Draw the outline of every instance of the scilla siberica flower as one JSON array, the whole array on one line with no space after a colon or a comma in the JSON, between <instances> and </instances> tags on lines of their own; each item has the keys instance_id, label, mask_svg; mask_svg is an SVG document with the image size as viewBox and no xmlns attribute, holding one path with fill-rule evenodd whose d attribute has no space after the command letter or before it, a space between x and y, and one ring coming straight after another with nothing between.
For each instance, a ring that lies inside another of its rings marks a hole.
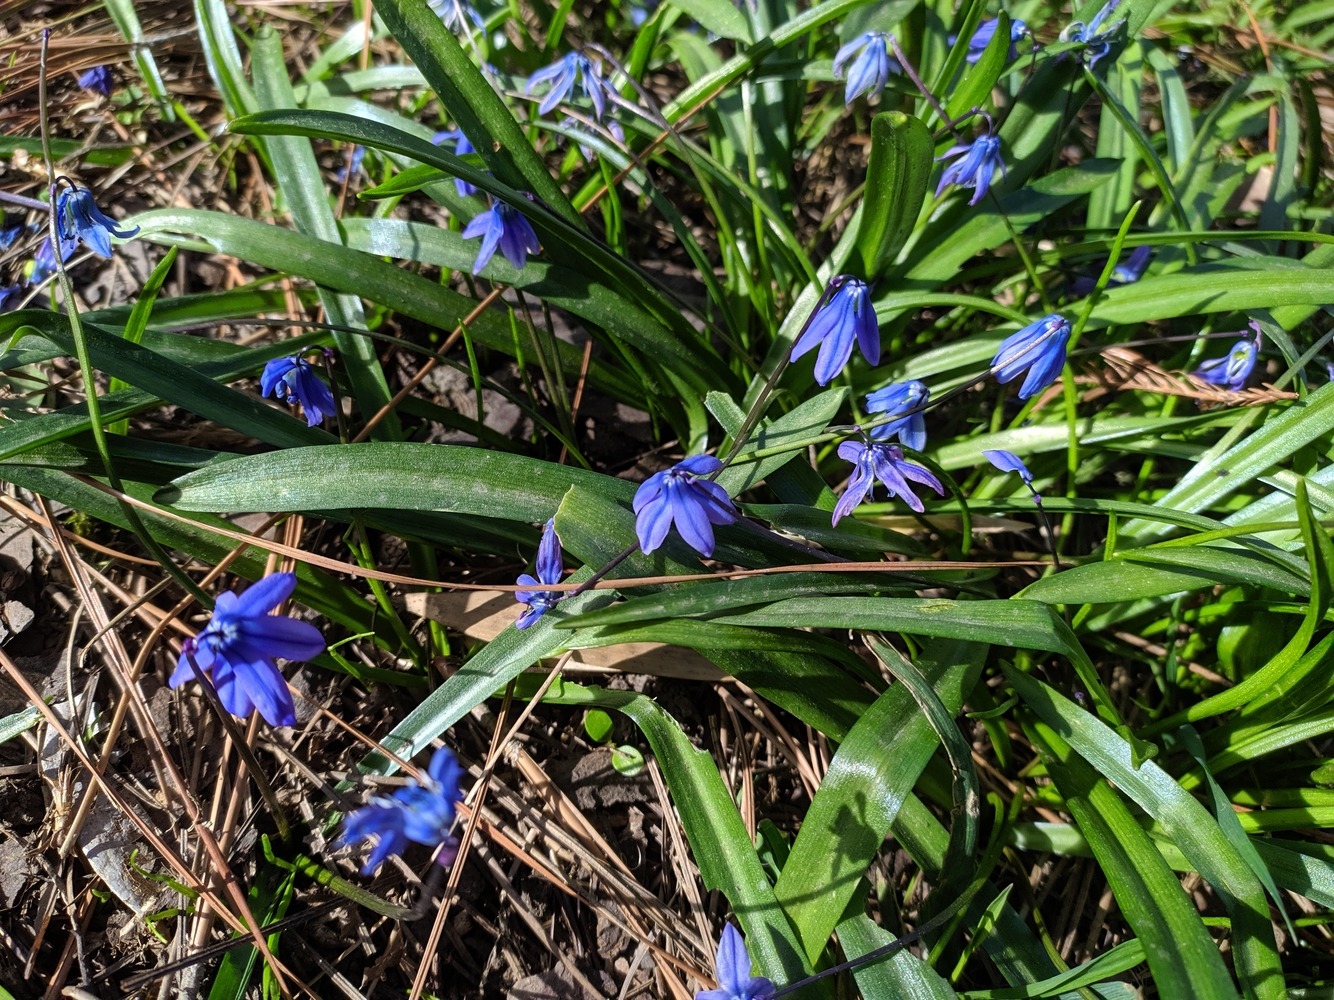
<instances>
[{"instance_id":1,"label":"scilla siberica flower","mask_svg":"<svg viewBox=\"0 0 1334 1000\"><path fill-rule=\"evenodd\" d=\"M485 27L484 19L472 5L461 0L428 0L428 6L442 21L451 32L458 33L465 25L465 21L471 21L479 30Z\"/></svg>"},{"instance_id":2,"label":"scilla siberica flower","mask_svg":"<svg viewBox=\"0 0 1334 1000\"><path fill-rule=\"evenodd\" d=\"M891 498L899 495L911 509L921 514L925 506L913 491L909 481L928 486L943 496L945 491L939 480L928 470L920 465L905 460L902 450L897 445L877 443L868 444L855 440L841 442L838 451L840 457L854 464L854 470L842 495L835 506L831 523L836 526L841 518L847 515L869 496L873 498L875 481L879 480L887 489Z\"/></svg>"},{"instance_id":3,"label":"scilla siberica flower","mask_svg":"<svg viewBox=\"0 0 1334 1000\"><path fill-rule=\"evenodd\" d=\"M884 88L890 74L902 72L900 65L889 53L889 36L883 32L869 32L859 36L841 47L836 54L833 63L833 74L836 79L844 79L846 74L845 104L851 104L859 95L878 96Z\"/></svg>"},{"instance_id":4,"label":"scilla siberica flower","mask_svg":"<svg viewBox=\"0 0 1334 1000\"><path fill-rule=\"evenodd\" d=\"M1004 171L1004 164L1001 158L1000 139L988 130L980 135L972 142L955 145L937 158L937 162L954 159L943 171L936 192L937 198L950 185L975 188L975 192L968 203L975 206L987 193L997 168Z\"/></svg>"},{"instance_id":5,"label":"scilla siberica flower","mask_svg":"<svg viewBox=\"0 0 1334 1000\"><path fill-rule=\"evenodd\" d=\"M673 522L684 541L706 558L712 554L715 543L713 526L734 523L739 516L724 487L703 477L722 469L722 462L713 456L700 455L687 458L668 469L654 474L637 488L632 504L636 519L636 532L642 551L646 554L655 550L664 542Z\"/></svg>"},{"instance_id":6,"label":"scilla siberica flower","mask_svg":"<svg viewBox=\"0 0 1334 1000\"><path fill-rule=\"evenodd\" d=\"M970 39L966 60L970 64L978 62L993 38L999 22L997 18L992 18L982 22ZM1011 41L1008 57L1012 61L1017 55L1017 42L1029 34L1024 20L1012 19L1010 25L1010 37Z\"/></svg>"},{"instance_id":7,"label":"scilla siberica flower","mask_svg":"<svg viewBox=\"0 0 1334 1000\"><path fill-rule=\"evenodd\" d=\"M535 566L536 578L528 574L518 576L516 583L525 587L537 587L542 584L553 584L560 583L563 569L560 542L555 530L553 517L545 523L538 549ZM557 592L537 590L520 590L515 592L516 601L528 605L516 621L516 627L521 630L526 629L536 622L542 615L558 603L562 595Z\"/></svg>"},{"instance_id":8,"label":"scilla siberica flower","mask_svg":"<svg viewBox=\"0 0 1334 1000\"><path fill-rule=\"evenodd\" d=\"M339 845L351 845L375 837L377 841L361 871L368 876L391 854L402 854L409 842L431 847L443 844L445 848L437 859L442 864L452 863L458 843L448 832L455 819L456 806L461 799L459 785L463 770L452 751L443 746L434 752L424 777L399 788L391 796L373 796L367 805L345 816Z\"/></svg>"},{"instance_id":9,"label":"scilla siberica flower","mask_svg":"<svg viewBox=\"0 0 1334 1000\"><path fill-rule=\"evenodd\" d=\"M854 337L870 366L878 365L880 354L880 334L868 284L860 279L844 274L832 278L801 333L794 343L790 357L793 362L818 345L819 352L814 370L815 380L824 386L843 370L851 356Z\"/></svg>"},{"instance_id":10,"label":"scilla siberica flower","mask_svg":"<svg viewBox=\"0 0 1334 1000\"><path fill-rule=\"evenodd\" d=\"M140 230L138 226L122 227L98 208L89 188L72 186L62 187L57 197L57 228L61 239L62 253L67 243L72 246L75 241L82 241L95 253L104 258L111 257L110 235L124 239L134 237Z\"/></svg>"},{"instance_id":11,"label":"scilla siberica flower","mask_svg":"<svg viewBox=\"0 0 1334 1000\"><path fill-rule=\"evenodd\" d=\"M78 84L82 89L99 94L104 97L109 97L111 92L111 79L110 74L106 67L101 65L90 68L78 76Z\"/></svg>"},{"instance_id":12,"label":"scilla siberica flower","mask_svg":"<svg viewBox=\"0 0 1334 1000\"><path fill-rule=\"evenodd\" d=\"M1242 391L1254 368L1257 358L1257 343L1247 337L1236 342L1225 356L1205 362L1196 370L1195 375L1203 381L1226 388L1234 392Z\"/></svg>"},{"instance_id":13,"label":"scilla siberica flower","mask_svg":"<svg viewBox=\"0 0 1334 1000\"><path fill-rule=\"evenodd\" d=\"M987 461L1002 472L1015 472L1019 474L1022 480L1032 494L1035 503L1041 504L1041 497L1033 487L1033 475L1022 460L1012 452L1000 449L989 449L982 452Z\"/></svg>"},{"instance_id":14,"label":"scilla siberica flower","mask_svg":"<svg viewBox=\"0 0 1334 1000\"><path fill-rule=\"evenodd\" d=\"M866 408L869 413L884 413L898 418L871 428L868 433L873 441L888 442L896 436L903 445L915 451L922 451L927 441L923 409L930 397L930 389L920 380L909 380L901 383L894 383L866 396Z\"/></svg>"},{"instance_id":15,"label":"scilla siberica flower","mask_svg":"<svg viewBox=\"0 0 1334 1000\"><path fill-rule=\"evenodd\" d=\"M600 68L586 56L577 52L571 52L555 63L536 72L529 78L525 87L525 93L531 93L534 88L543 85L550 85L550 89L539 105L539 114L546 114L568 99L577 86L592 101L595 118L601 120L605 111L607 97L615 93L609 82L602 77Z\"/></svg>"},{"instance_id":16,"label":"scilla siberica flower","mask_svg":"<svg viewBox=\"0 0 1334 1000\"><path fill-rule=\"evenodd\" d=\"M262 396L272 395L291 405L299 404L303 407L308 426L314 426L336 411L336 403L331 390L315 373L315 367L302 356L296 355L272 360L266 364L261 376Z\"/></svg>"},{"instance_id":17,"label":"scilla siberica flower","mask_svg":"<svg viewBox=\"0 0 1334 1000\"><path fill-rule=\"evenodd\" d=\"M776 986L768 977L751 977L751 961L743 937L730 920L725 926L720 939L715 962L715 971L719 989L698 991L694 1000L769 1000L776 991Z\"/></svg>"},{"instance_id":18,"label":"scilla siberica flower","mask_svg":"<svg viewBox=\"0 0 1334 1000\"><path fill-rule=\"evenodd\" d=\"M168 681L172 689L196 678L195 666L210 679L225 710L244 719L255 709L272 726L292 726L296 720L292 696L274 660L278 657L296 661L308 660L326 651L325 641L316 626L289 617L269 615L295 590L296 576L292 573L277 573L262 579L239 595L229 591L218 596L210 623L198 636L183 643L178 665Z\"/></svg>"},{"instance_id":19,"label":"scilla siberica flower","mask_svg":"<svg viewBox=\"0 0 1334 1000\"><path fill-rule=\"evenodd\" d=\"M517 270L522 269L526 263L528 253L537 253L541 245L530 223L519 211L502 201L495 201L489 209L475 216L461 234L466 239L482 236L482 242L472 269L474 275L478 274L488 263L498 247L507 261Z\"/></svg>"},{"instance_id":20,"label":"scilla siberica flower","mask_svg":"<svg viewBox=\"0 0 1334 1000\"><path fill-rule=\"evenodd\" d=\"M1153 252L1153 246L1144 245L1134 249L1125 259L1117 263L1108 281L1108 288L1136 282L1143 276ZM1073 297L1082 297L1089 294L1096 288L1097 282L1096 278L1090 275L1081 275L1071 280L1067 294Z\"/></svg>"},{"instance_id":21,"label":"scilla siberica flower","mask_svg":"<svg viewBox=\"0 0 1334 1000\"><path fill-rule=\"evenodd\" d=\"M1104 28L1103 24L1119 5L1120 0L1109 0L1089 22L1074 21L1063 30L1059 36L1061 41L1081 43L1085 46L1085 54L1089 59L1090 69L1110 52L1112 37L1120 26L1125 23L1124 17Z\"/></svg>"},{"instance_id":22,"label":"scilla siberica flower","mask_svg":"<svg viewBox=\"0 0 1334 1000\"><path fill-rule=\"evenodd\" d=\"M454 141L454 155L462 156L476 151L465 134L460 129L438 131L432 135L431 142L436 145L449 141ZM466 197L477 192L476 186L460 178L455 178L454 182L459 195Z\"/></svg>"},{"instance_id":23,"label":"scilla siberica flower","mask_svg":"<svg viewBox=\"0 0 1334 1000\"><path fill-rule=\"evenodd\" d=\"M1070 323L1060 314L1051 314L1024 327L1003 341L991 363L992 373L999 383L1006 384L1025 372L1029 373L1020 388L1019 399L1026 399L1054 382L1064 365L1071 328Z\"/></svg>"}]
</instances>

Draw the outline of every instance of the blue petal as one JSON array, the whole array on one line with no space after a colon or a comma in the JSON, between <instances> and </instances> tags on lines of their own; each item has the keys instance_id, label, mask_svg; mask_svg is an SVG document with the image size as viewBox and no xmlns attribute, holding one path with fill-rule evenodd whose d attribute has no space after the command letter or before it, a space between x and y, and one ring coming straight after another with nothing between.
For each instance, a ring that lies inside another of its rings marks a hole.
<instances>
[{"instance_id":1,"label":"blue petal","mask_svg":"<svg viewBox=\"0 0 1334 1000\"><path fill-rule=\"evenodd\" d=\"M267 659L252 662L230 661L235 675L234 689L238 691L256 708L263 719L272 727L293 726L296 720L292 696L280 672ZM236 711L224 701L224 705L231 713L245 718L249 711ZM214 673L215 683L218 671L215 666ZM223 693L219 690L220 699Z\"/></svg>"},{"instance_id":2,"label":"blue petal","mask_svg":"<svg viewBox=\"0 0 1334 1000\"><path fill-rule=\"evenodd\" d=\"M225 600L225 595L220 595L217 602L217 607L226 613L246 617L266 615L276 608L294 592L296 585L296 577L293 572L271 574L252 585L239 595L232 595L235 603Z\"/></svg>"},{"instance_id":3,"label":"blue petal","mask_svg":"<svg viewBox=\"0 0 1334 1000\"><path fill-rule=\"evenodd\" d=\"M637 512L636 523L636 531L642 553L648 554L660 547L669 532L673 517L672 508L665 497L660 496L640 507Z\"/></svg>"},{"instance_id":4,"label":"blue petal","mask_svg":"<svg viewBox=\"0 0 1334 1000\"><path fill-rule=\"evenodd\" d=\"M287 375L296 365L297 357L274 358L266 364L261 375L261 383L262 395L266 397L272 394L277 386L281 384Z\"/></svg>"},{"instance_id":5,"label":"blue petal","mask_svg":"<svg viewBox=\"0 0 1334 1000\"><path fill-rule=\"evenodd\" d=\"M327 645L318 628L309 623L284 616L265 615L246 619L239 623L237 638L234 645L242 655L252 655L258 652L270 659L278 657L296 661L309 660L323 653Z\"/></svg>"}]
</instances>

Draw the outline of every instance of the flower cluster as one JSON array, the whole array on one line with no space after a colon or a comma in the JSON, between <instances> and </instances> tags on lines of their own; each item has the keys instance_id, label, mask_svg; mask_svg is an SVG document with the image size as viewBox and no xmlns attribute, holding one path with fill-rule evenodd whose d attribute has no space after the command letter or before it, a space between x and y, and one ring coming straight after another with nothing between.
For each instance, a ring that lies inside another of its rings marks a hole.
<instances>
[{"instance_id":1,"label":"flower cluster","mask_svg":"<svg viewBox=\"0 0 1334 1000\"><path fill-rule=\"evenodd\" d=\"M457 804L463 799L458 789L464 770L449 747L440 747L433 754L425 775L398 789L391 796L373 796L367 805L345 816L339 842L341 846L354 845L374 837L376 843L362 869L362 874L369 875L390 855L403 853L410 842L428 847L445 846L437 860L442 864L452 863L458 843L449 833L455 818Z\"/></svg>"}]
</instances>

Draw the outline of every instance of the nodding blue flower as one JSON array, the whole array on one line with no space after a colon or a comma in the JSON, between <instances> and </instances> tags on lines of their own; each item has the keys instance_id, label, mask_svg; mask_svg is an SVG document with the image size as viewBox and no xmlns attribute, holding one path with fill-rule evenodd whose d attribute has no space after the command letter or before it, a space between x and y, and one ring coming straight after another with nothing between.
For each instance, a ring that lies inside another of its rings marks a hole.
<instances>
[{"instance_id":1,"label":"nodding blue flower","mask_svg":"<svg viewBox=\"0 0 1334 1000\"><path fill-rule=\"evenodd\" d=\"M442 21L451 32L457 33L464 28L467 21L471 21L479 30L485 28L485 20L472 5L462 0L428 0L428 6Z\"/></svg>"},{"instance_id":2,"label":"nodding blue flower","mask_svg":"<svg viewBox=\"0 0 1334 1000\"><path fill-rule=\"evenodd\" d=\"M1242 391L1256 364L1258 349L1257 343L1249 338L1244 338L1236 342L1225 356L1205 362L1196 370L1195 375L1205 382L1224 387L1234 392Z\"/></svg>"},{"instance_id":3,"label":"nodding blue flower","mask_svg":"<svg viewBox=\"0 0 1334 1000\"><path fill-rule=\"evenodd\" d=\"M999 22L997 18L992 18L982 22L970 39L966 60L970 64L978 62L993 38ZM1017 43L1029 33L1024 20L1012 19L1010 23L1010 36L1011 42L1007 59L1014 60L1018 54Z\"/></svg>"},{"instance_id":4,"label":"nodding blue flower","mask_svg":"<svg viewBox=\"0 0 1334 1000\"><path fill-rule=\"evenodd\" d=\"M937 198L950 185L976 188L968 203L973 206L986 196L997 168L1004 172L1005 167L1001 157L1001 145L999 137L986 131L970 143L963 143L956 145L937 158L937 162L955 158L943 171L936 192Z\"/></svg>"},{"instance_id":5,"label":"nodding blue flower","mask_svg":"<svg viewBox=\"0 0 1334 1000\"><path fill-rule=\"evenodd\" d=\"M1140 279L1145 271L1154 251L1151 245L1144 245L1134 249L1124 260L1119 262L1112 271L1107 287L1113 287L1133 283ZM1083 274L1072 279L1069 284L1067 294L1071 297L1084 297L1096 289L1097 279L1091 275Z\"/></svg>"},{"instance_id":6,"label":"nodding blue flower","mask_svg":"<svg viewBox=\"0 0 1334 1000\"><path fill-rule=\"evenodd\" d=\"M715 961L715 972L719 989L697 991L694 1000L770 1000L778 987L767 977L751 977L751 960L742 935L730 920L725 926L721 935Z\"/></svg>"},{"instance_id":7,"label":"nodding blue flower","mask_svg":"<svg viewBox=\"0 0 1334 1000\"><path fill-rule=\"evenodd\" d=\"M911 509L921 514L925 507L909 485L909 481L930 487L943 497L945 491L938 478L922 466L905 460L902 449L895 445L882 443L867 444L856 439L841 442L838 451L840 457L854 464L854 470L841 497L834 508L832 523L836 526L839 520L847 515L869 496L873 498L876 479L887 488L890 498L900 496Z\"/></svg>"},{"instance_id":8,"label":"nodding blue flower","mask_svg":"<svg viewBox=\"0 0 1334 1000\"><path fill-rule=\"evenodd\" d=\"M446 846L436 860L442 864L451 864L457 849L457 840L448 833L455 819L457 804L463 799L458 788L464 770L450 748L442 747L434 751L425 775L420 779L414 779L388 796L373 796L366 805L344 817L339 846L356 844L375 836L376 843L361 871L368 876L390 855L403 853L410 841L427 847Z\"/></svg>"},{"instance_id":9,"label":"nodding blue flower","mask_svg":"<svg viewBox=\"0 0 1334 1000\"><path fill-rule=\"evenodd\" d=\"M553 517L545 523L539 544L535 563L536 577L525 573L518 577L516 583L522 586L535 588L543 584L556 584L561 582L563 568L560 542L555 530ZM562 599L562 593L539 590L521 590L515 592L516 601L528 605L516 621L516 627L521 630L528 628Z\"/></svg>"},{"instance_id":10,"label":"nodding blue flower","mask_svg":"<svg viewBox=\"0 0 1334 1000\"><path fill-rule=\"evenodd\" d=\"M1041 497L1033 487L1033 475L1022 460L1012 452L1000 449L989 449L982 452L983 456L996 468L1003 472L1017 472L1037 503L1041 504Z\"/></svg>"},{"instance_id":11,"label":"nodding blue flower","mask_svg":"<svg viewBox=\"0 0 1334 1000\"><path fill-rule=\"evenodd\" d=\"M339 167L335 172L335 178L340 184L349 182L351 178L357 176L361 170L366 153L364 145L356 144L352 149L350 161Z\"/></svg>"},{"instance_id":12,"label":"nodding blue flower","mask_svg":"<svg viewBox=\"0 0 1334 1000\"><path fill-rule=\"evenodd\" d=\"M1084 55L1088 58L1090 69L1110 52L1112 35L1126 22L1124 17L1103 28L1104 23L1120 4L1120 0L1108 0L1090 22L1074 21L1063 30L1059 36L1061 41L1081 43L1085 46Z\"/></svg>"},{"instance_id":13,"label":"nodding blue flower","mask_svg":"<svg viewBox=\"0 0 1334 1000\"><path fill-rule=\"evenodd\" d=\"M992 373L999 383L1006 384L1025 372L1029 373L1020 388L1019 399L1026 399L1053 383L1064 366L1067 346L1072 331L1069 321L1059 314L1051 314L1031 323L1005 339L1001 344L991 363Z\"/></svg>"},{"instance_id":14,"label":"nodding blue flower","mask_svg":"<svg viewBox=\"0 0 1334 1000\"><path fill-rule=\"evenodd\" d=\"M615 91L601 73L601 68L581 53L570 52L553 64L536 72L528 78L524 93L531 93L535 87L550 84L550 89L539 105L539 114L546 114L568 99L577 86L592 101L595 119L602 120L608 96L615 98Z\"/></svg>"},{"instance_id":15,"label":"nodding blue flower","mask_svg":"<svg viewBox=\"0 0 1334 1000\"><path fill-rule=\"evenodd\" d=\"M636 519L636 534L645 555L657 549L664 541L673 523L685 542L706 558L712 554L715 543L713 526L734 523L739 516L726 490L715 482L701 478L721 470L722 462L713 456L700 455L687 458L668 469L654 474L642 483L636 491L632 504Z\"/></svg>"},{"instance_id":16,"label":"nodding blue flower","mask_svg":"<svg viewBox=\"0 0 1334 1000\"><path fill-rule=\"evenodd\" d=\"M924 415L922 411L930 397L930 389L920 380L909 380L904 382L894 383L866 396L866 410L870 413L885 413L898 418L869 429L869 436L873 441L888 442L896 436L903 445L915 451L921 451L926 445L926 433Z\"/></svg>"},{"instance_id":17,"label":"nodding blue flower","mask_svg":"<svg viewBox=\"0 0 1334 1000\"><path fill-rule=\"evenodd\" d=\"M111 76L106 67L100 65L91 68L80 74L78 78L78 84L82 89L97 93L104 97L109 97L111 92Z\"/></svg>"},{"instance_id":18,"label":"nodding blue flower","mask_svg":"<svg viewBox=\"0 0 1334 1000\"><path fill-rule=\"evenodd\" d=\"M296 720L292 696L274 660L278 657L296 661L308 660L326 651L325 641L316 626L288 617L268 614L290 596L297 584L294 573L276 573L258 581L239 595L231 591L219 595L209 625L194 638L184 641L176 669L168 681L172 689L197 677L190 659L211 681L225 710L243 719L256 709L270 726L292 726Z\"/></svg>"},{"instance_id":19,"label":"nodding blue flower","mask_svg":"<svg viewBox=\"0 0 1334 1000\"><path fill-rule=\"evenodd\" d=\"M836 54L833 63L833 74L836 79L844 79L846 71L845 104L850 104L860 95L876 96L881 93L891 73L902 73L901 65L890 54L888 33L882 32L869 32L859 36L841 47Z\"/></svg>"},{"instance_id":20,"label":"nodding blue flower","mask_svg":"<svg viewBox=\"0 0 1334 1000\"><path fill-rule=\"evenodd\" d=\"M315 366L299 355L274 359L266 364L261 376L262 395L266 397L271 395L291 405L299 404L303 407L308 426L312 427L336 412L337 406L331 390L315 373Z\"/></svg>"},{"instance_id":21,"label":"nodding blue flower","mask_svg":"<svg viewBox=\"0 0 1334 1000\"><path fill-rule=\"evenodd\" d=\"M0 226L0 252L6 250L15 243L20 236L24 234L26 226L20 222L5 226Z\"/></svg>"},{"instance_id":22,"label":"nodding blue flower","mask_svg":"<svg viewBox=\"0 0 1334 1000\"><path fill-rule=\"evenodd\" d=\"M794 361L818 345L819 351L814 371L815 380L823 386L840 373L850 359L854 338L871 366L878 364L880 355L880 334L875 312L870 300L870 288L866 281L844 274L832 278L792 348L790 360Z\"/></svg>"},{"instance_id":23,"label":"nodding blue flower","mask_svg":"<svg viewBox=\"0 0 1334 1000\"><path fill-rule=\"evenodd\" d=\"M513 269L520 270L525 266L528 254L538 252L540 248L539 240L529 221L516 209L504 202L495 201L489 209L475 216L461 234L464 239L482 237L482 242L472 269L474 275L479 274L490 260L498 247Z\"/></svg>"},{"instance_id":24,"label":"nodding blue flower","mask_svg":"<svg viewBox=\"0 0 1334 1000\"><path fill-rule=\"evenodd\" d=\"M109 258L112 252L110 241L112 235L124 239L136 236L141 229L137 226L125 228L102 212L95 203L91 192L87 187L70 186L62 187L57 197L57 227L63 247L67 241L81 241L100 257Z\"/></svg>"},{"instance_id":25,"label":"nodding blue flower","mask_svg":"<svg viewBox=\"0 0 1334 1000\"><path fill-rule=\"evenodd\" d=\"M460 129L438 131L432 135L431 142L436 145L449 141L454 141L454 155L462 156L476 151L465 134ZM454 183L459 194L465 197L473 195L477 190L476 186L460 178L455 178Z\"/></svg>"}]
</instances>

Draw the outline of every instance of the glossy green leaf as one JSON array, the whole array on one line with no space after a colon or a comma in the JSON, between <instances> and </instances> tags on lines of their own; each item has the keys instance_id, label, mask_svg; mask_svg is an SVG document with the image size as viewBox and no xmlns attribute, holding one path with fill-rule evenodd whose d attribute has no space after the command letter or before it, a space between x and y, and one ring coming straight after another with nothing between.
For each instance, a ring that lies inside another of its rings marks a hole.
<instances>
[{"instance_id":1,"label":"glossy green leaf","mask_svg":"<svg viewBox=\"0 0 1334 1000\"><path fill-rule=\"evenodd\" d=\"M915 225L926 193L933 162L934 145L925 124L918 118L898 112L886 112L875 115L871 124L871 150L867 169L866 190L856 244L854 269L860 277L874 282L896 258Z\"/></svg>"}]
</instances>

